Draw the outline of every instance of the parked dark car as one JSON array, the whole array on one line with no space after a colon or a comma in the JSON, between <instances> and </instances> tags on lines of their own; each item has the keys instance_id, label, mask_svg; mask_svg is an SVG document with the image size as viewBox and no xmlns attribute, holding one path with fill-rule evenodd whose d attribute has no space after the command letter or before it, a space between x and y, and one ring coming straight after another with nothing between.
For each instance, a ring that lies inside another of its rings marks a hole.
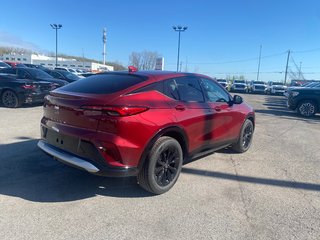
<instances>
[{"instance_id":1,"label":"parked dark car","mask_svg":"<svg viewBox=\"0 0 320 240\"><path fill-rule=\"evenodd\" d=\"M315 115L316 113L320 112L320 83L316 83L318 84L311 86L313 87L300 87L290 88L287 93L287 105L289 109L293 110L297 110L298 114L305 117L311 117Z\"/></svg>"},{"instance_id":2,"label":"parked dark car","mask_svg":"<svg viewBox=\"0 0 320 240\"><path fill-rule=\"evenodd\" d=\"M33 68L2 68L4 69L0 69L0 73L12 74L17 76L20 79L27 79L35 81L45 81L50 82L57 88L65 85L69 83L68 82L63 80L57 79L54 78L42 70Z\"/></svg>"},{"instance_id":3,"label":"parked dark car","mask_svg":"<svg viewBox=\"0 0 320 240\"><path fill-rule=\"evenodd\" d=\"M66 81L70 83L78 80L82 78L70 72L62 70L45 70L48 74L57 79L61 79Z\"/></svg>"},{"instance_id":4,"label":"parked dark car","mask_svg":"<svg viewBox=\"0 0 320 240\"><path fill-rule=\"evenodd\" d=\"M11 108L15 108L20 106L25 103L29 103L29 104L33 103L44 102L44 98L49 92L53 87L51 83L44 81L35 81L23 79L19 79L16 75L0 74L0 103L5 107Z\"/></svg>"},{"instance_id":5,"label":"parked dark car","mask_svg":"<svg viewBox=\"0 0 320 240\"><path fill-rule=\"evenodd\" d=\"M10 68L11 66L6 63L2 61L0 61L0 68Z\"/></svg>"},{"instance_id":6,"label":"parked dark car","mask_svg":"<svg viewBox=\"0 0 320 240\"><path fill-rule=\"evenodd\" d=\"M253 108L243 102L242 98L236 95L232 97L223 87L210 77L196 74L158 71L142 72L132 70L128 72L112 72L96 75L82 79L51 92L46 98L44 105L44 115L41 121L41 132L42 140L37 144L42 150L67 164L87 171L94 174L108 176L137 176L140 186L152 193L159 194L166 192L174 185L177 180L181 170L183 162L210 153L215 150L231 146L236 152L244 152L248 150L252 142L255 120Z\"/></svg>"},{"instance_id":7,"label":"parked dark car","mask_svg":"<svg viewBox=\"0 0 320 240\"><path fill-rule=\"evenodd\" d=\"M87 72L85 73L81 73L80 75L84 77L87 77L97 74L93 72Z\"/></svg>"},{"instance_id":8,"label":"parked dark car","mask_svg":"<svg viewBox=\"0 0 320 240\"><path fill-rule=\"evenodd\" d=\"M25 63L24 65L29 68L34 68L44 70L44 71L48 69L48 68L45 67L41 65L35 64L29 64Z\"/></svg>"},{"instance_id":9,"label":"parked dark car","mask_svg":"<svg viewBox=\"0 0 320 240\"><path fill-rule=\"evenodd\" d=\"M25 65L19 62L14 62L4 61L5 63L9 65L13 68L20 67L27 67Z\"/></svg>"}]
</instances>

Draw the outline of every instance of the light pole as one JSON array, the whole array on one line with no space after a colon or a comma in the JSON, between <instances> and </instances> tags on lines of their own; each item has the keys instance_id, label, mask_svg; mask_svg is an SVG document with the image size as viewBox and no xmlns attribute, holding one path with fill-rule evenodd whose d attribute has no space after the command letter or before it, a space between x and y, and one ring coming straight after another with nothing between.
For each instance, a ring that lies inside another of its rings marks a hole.
<instances>
[{"instance_id":1,"label":"light pole","mask_svg":"<svg viewBox=\"0 0 320 240\"><path fill-rule=\"evenodd\" d=\"M259 80L260 66L261 61L261 57L262 45L260 45L259 60L258 65L257 80L258 82Z\"/></svg>"},{"instance_id":2,"label":"light pole","mask_svg":"<svg viewBox=\"0 0 320 240\"><path fill-rule=\"evenodd\" d=\"M183 26L183 27L179 25L180 26L173 26L173 30L179 33L178 42L178 49L177 64L177 73L179 70L179 65L180 49L180 36L181 32L182 32L186 31L188 27L187 26Z\"/></svg>"},{"instance_id":3,"label":"light pole","mask_svg":"<svg viewBox=\"0 0 320 240\"><path fill-rule=\"evenodd\" d=\"M55 53L56 57L56 62L55 66L57 67L58 56L57 55L58 41L58 29L61 29L62 27L62 25L60 24L50 24L51 27L56 30L56 55Z\"/></svg>"}]
</instances>

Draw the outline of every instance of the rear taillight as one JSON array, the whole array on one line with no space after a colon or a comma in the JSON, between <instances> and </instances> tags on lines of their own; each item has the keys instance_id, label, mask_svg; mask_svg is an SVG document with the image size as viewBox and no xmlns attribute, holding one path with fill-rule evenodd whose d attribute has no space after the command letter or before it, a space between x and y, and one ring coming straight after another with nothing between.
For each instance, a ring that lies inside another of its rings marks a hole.
<instances>
[{"instance_id":1,"label":"rear taillight","mask_svg":"<svg viewBox=\"0 0 320 240\"><path fill-rule=\"evenodd\" d=\"M22 85L21 88L26 89L35 89L36 87L36 85L26 84L24 85Z\"/></svg>"},{"instance_id":2,"label":"rear taillight","mask_svg":"<svg viewBox=\"0 0 320 240\"><path fill-rule=\"evenodd\" d=\"M114 116L119 117L129 116L141 113L147 111L148 109L147 107L137 106L106 106L88 105L84 105L86 106L82 106L81 109L92 111L101 112L110 116Z\"/></svg>"}]
</instances>

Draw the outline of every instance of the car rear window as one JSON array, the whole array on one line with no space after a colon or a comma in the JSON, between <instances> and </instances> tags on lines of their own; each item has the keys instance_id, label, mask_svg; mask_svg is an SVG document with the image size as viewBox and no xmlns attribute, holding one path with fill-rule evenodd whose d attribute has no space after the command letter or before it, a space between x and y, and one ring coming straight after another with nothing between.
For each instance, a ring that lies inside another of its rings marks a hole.
<instances>
[{"instance_id":1,"label":"car rear window","mask_svg":"<svg viewBox=\"0 0 320 240\"><path fill-rule=\"evenodd\" d=\"M66 91L82 93L97 94L109 94L120 91L137 84L142 82L146 80L147 78L140 76L125 74L100 74L81 79L76 81L61 88L61 90Z\"/></svg>"}]
</instances>

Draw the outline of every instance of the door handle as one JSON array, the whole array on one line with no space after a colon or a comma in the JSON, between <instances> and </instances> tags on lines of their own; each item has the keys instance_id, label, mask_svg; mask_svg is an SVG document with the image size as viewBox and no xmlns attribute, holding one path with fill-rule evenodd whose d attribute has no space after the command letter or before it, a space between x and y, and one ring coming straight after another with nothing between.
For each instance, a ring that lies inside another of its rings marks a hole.
<instances>
[{"instance_id":1,"label":"door handle","mask_svg":"<svg viewBox=\"0 0 320 240\"><path fill-rule=\"evenodd\" d=\"M177 105L176 107L175 105L175 109L179 111L184 111L186 109L185 106L181 105Z\"/></svg>"},{"instance_id":2,"label":"door handle","mask_svg":"<svg viewBox=\"0 0 320 240\"><path fill-rule=\"evenodd\" d=\"M214 106L214 110L218 112L221 111L221 108L217 106L215 108Z\"/></svg>"}]
</instances>

